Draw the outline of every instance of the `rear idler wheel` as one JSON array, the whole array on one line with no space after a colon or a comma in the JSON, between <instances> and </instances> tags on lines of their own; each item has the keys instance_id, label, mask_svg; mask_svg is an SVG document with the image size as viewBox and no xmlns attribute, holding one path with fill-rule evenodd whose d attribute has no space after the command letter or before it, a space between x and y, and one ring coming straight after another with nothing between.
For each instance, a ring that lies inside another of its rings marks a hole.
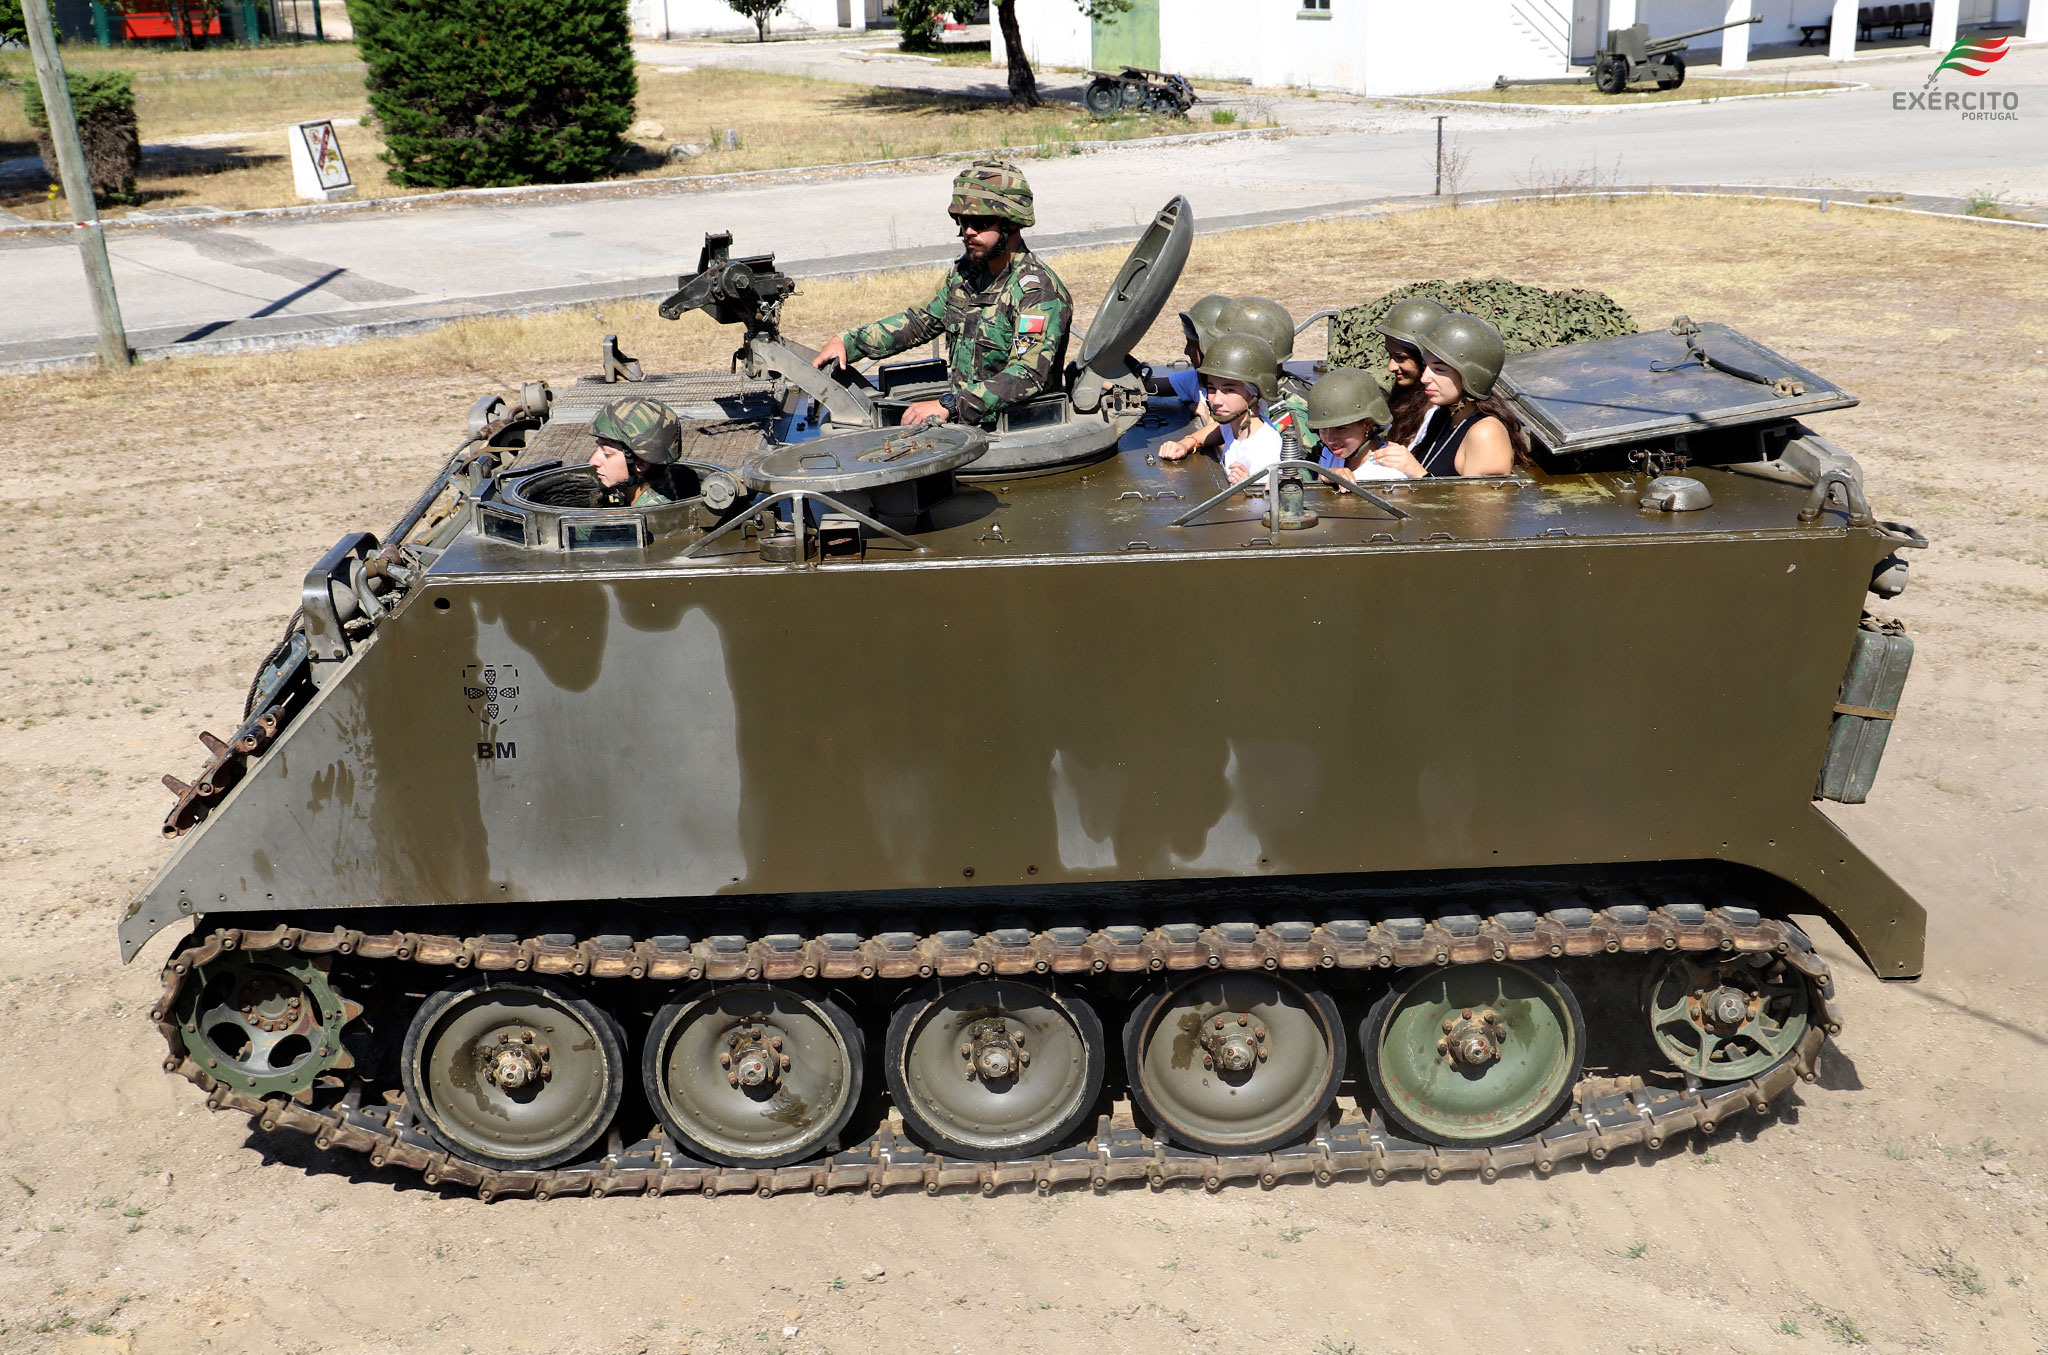
<instances>
[{"instance_id":1,"label":"rear idler wheel","mask_svg":"<svg viewBox=\"0 0 2048 1355\"><path fill-rule=\"evenodd\" d=\"M1124 1027L1124 1048L1133 1102L1163 1136L1186 1149L1220 1155L1265 1153L1304 1139L1331 1104L1346 1061L1345 1035L1335 1002L1325 991L1275 974L1210 972L1160 980L1140 997Z\"/></svg>"},{"instance_id":2,"label":"rear idler wheel","mask_svg":"<svg viewBox=\"0 0 2048 1355\"><path fill-rule=\"evenodd\" d=\"M1398 1133L1441 1146L1486 1147L1525 1138L1551 1122L1569 1102L1584 1067L1586 1026L1574 993L1552 968L1491 962L1434 969L1389 990L1374 1003L1358 1029L1368 1078L1380 1110Z\"/></svg>"},{"instance_id":3,"label":"rear idler wheel","mask_svg":"<svg viewBox=\"0 0 2048 1355\"><path fill-rule=\"evenodd\" d=\"M407 1030L400 1067L402 1085L422 1129L456 1157L498 1170L542 1170L578 1160L596 1144L615 1116L627 1079L623 1035L613 1017L568 987L541 976L467 978L431 995L422 1005Z\"/></svg>"},{"instance_id":4,"label":"rear idler wheel","mask_svg":"<svg viewBox=\"0 0 2048 1355\"><path fill-rule=\"evenodd\" d=\"M1704 1082L1732 1082L1760 1076L1793 1056L1810 1025L1810 998L1805 980L1775 955L1695 958L1680 954L1669 956L1645 978L1643 1003L1653 1038L1661 1053L1679 1070Z\"/></svg>"},{"instance_id":5,"label":"rear idler wheel","mask_svg":"<svg viewBox=\"0 0 2048 1355\"><path fill-rule=\"evenodd\" d=\"M853 1113L861 1092L864 1043L855 1022L836 1001L805 984L757 982L718 984L706 982L689 987L656 1014L642 1053L642 1078L649 1102L681 1151L706 1161L734 1167L770 1168L797 1163L831 1149Z\"/></svg>"},{"instance_id":6,"label":"rear idler wheel","mask_svg":"<svg viewBox=\"0 0 2048 1355\"><path fill-rule=\"evenodd\" d=\"M1107 1050L1099 1017L1085 1000L1059 986L1007 979L979 979L948 985L933 982L909 994L892 1013L885 1044L884 1069L891 1096L908 1129L931 1149L961 1157L991 1161L1033 1156L1059 1146L1091 1115L1103 1081Z\"/></svg>"}]
</instances>

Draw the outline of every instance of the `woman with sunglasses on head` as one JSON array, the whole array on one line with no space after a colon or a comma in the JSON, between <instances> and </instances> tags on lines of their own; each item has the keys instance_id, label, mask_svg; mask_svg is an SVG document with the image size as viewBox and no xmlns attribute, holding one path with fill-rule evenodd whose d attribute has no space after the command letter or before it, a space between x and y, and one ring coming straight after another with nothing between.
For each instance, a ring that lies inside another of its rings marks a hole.
<instances>
[{"instance_id":1,"label":"woman with sunglasses on head","mask_svg":"<svg viewBox=\"0 0 2048 1355\"><path fill-rule=\"evenodd\" d=\"M1517 463L1528 459L1528 445L1519 419L1493 389L1505 359L1505 346L1498 332L1482 318L1453 312L1438 320L1423 337L1422 387L1431 407L1423 428L1409 448L1391 444L1374 453L1374 461L1414 478L1494 476L1509 474Z\"/></svg>"},{"instance_id":2,"label":"woman with sunglasses on head","mask_svg":"<svg viewBox=\"0 0 2048 1355\"><path fill-rule=\"evenodd\" d=\"M1392 421L1386 432L1389 440L1406 446L1413 441L1433 407L1422 387L1423 360L1421 354L1423 337L1432 325L1449 313L1445 306L1424 297L1408 297L1392 305L1376 327L1384 339L1388 356L1387 371L1392 384L1388 397Z\"/></svg>"},{"instance_id":3,"label":"woman with sunglasses on head","mask_svg":"<svg viewBox=\"0 0 2048 1355\"><path fill-rule=\"evenodd\" d=\"M816 367L842 366L859 357L887 358L945 337L951 389L936 399L912 403L902 415L904 425L944 420L988 427L1001 411L1057 386L1063 373L1072 309L1071 298L1057 275L1025 247L1021 231L1036 222L1030 186L1016 167L1000 161L981 161L956 176L949 208L963 251L928 303L874 322L827 341L813 361Z\"/></svg>"}]
</instances>

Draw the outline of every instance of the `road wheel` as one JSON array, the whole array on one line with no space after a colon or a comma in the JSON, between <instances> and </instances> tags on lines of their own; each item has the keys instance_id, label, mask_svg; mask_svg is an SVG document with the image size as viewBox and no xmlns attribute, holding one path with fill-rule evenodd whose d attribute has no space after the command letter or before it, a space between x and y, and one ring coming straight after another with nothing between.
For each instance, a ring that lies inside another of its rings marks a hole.
<instances>
[{"instance_id":1,"label":"road wheel","mask_svg":"<svg viewBox=\"0 0 2048 1355\"><path fill-rule=\"evenodd\" d=\"M1142 995L1125 1024L1124 1045L1132 1100L1163 1136L1188 1149L1222 1155L1255 1154L1291 1144L1305 1138L1333 1100L1345 1063L1345 1036L1334 1000L1324 991L1275 974L1206 972L1166 978Z\"/></svg>"},{"instance_id":2,"label":"road wheel","mask_svg":"<svg viewBox=\"0 0 2048 1355\"><path fill-rule=\"evenodd\" d=\"M589 1151L613 1120L627 1080L623 1035L611 1016L572 990L545 977L471 978L432 994L413 1017L404 1042L400 1072L403 1088L423 1130L454 1155L479 1165L506 1170L539 1170L574 1161Z\"/></svg>"},{"instance_id":3,"label":"road wheel","mask_svg":"<svg viewBox=\"0 0 2048 1355\"><path fill-rule=\"evenodd\" d=\"M1593 72L1594 83L1601 92L1610 95L1619 95L1627 89L1629 71L1627 59L1622 57L1608 56L1597 60Z\"/></svg>"},{"instance_id":4,"label":"road wheel","mask_svg":"<svg viewBox=\"0 0 2048 1355\"><path fill-rule=\"evenodd\" d=\"M911 994L893 1012L885 1043L884 1070L893 1100L911 1133L934 1150L979 1161L1030 1157L1061 1145L1090 1117L1102 1084L1107 1053L1100 1020L1088 1002L1055 986L1005 979L984 979L948 987L933 983Z\"/></svg>"},{"instance_id":5,"label":"road wheel","mask_svg":"<svg viewBox=\"0 0 2048 1355\"><path fill-rule=\"evenodd\" d=\"M642 1052L642 1077L649 1103L683 1152L722 1165L765 1168L794 1164L830 1149L851 1117L861 1092L864 1043L855 1022L836 1001L803 983L714 983L694 984L656 1013Z\"/></svg>"},{"instance_id":6,"label":"road wheel","mask_svg":"<svg viewBox=\"0 0 2048 1355\"><path fill-rule=\"evenodd\" d=\"M1680 1070L1707 1082L1731 1082L1759 1076L1793 1055L1810 1024L1808 985L1777 956L1695 957L1670 955L1646 977L1643 1002L1657 1048Z\"/></svg>"},{"instance_id":7,"label":"road wheel","mask_svg":"<svg viewBox=\"0 0 2048 1355\"><path fill-rule=\"evenodd\" d=\"M1673 54L1666 59L1673 72L1668 76L1660 78L1655 82L1659 91L1678 89L1685 81L1685 63L1681 55Z\"/></svg>"},{"instance_id":8,"label":"road wheel","mask_svg":"<svg viewBox=\"0 0 2048 1355\"><path fill-rule=\"evenodd\" d=\"M1097 117L1108 117L1116 112L1121 100L1121 91L1118 82L1108 79L1098 78L1091 81L1084 90L1083 103L1088 112Z\"/></svg>"},{"instance_id":9,"label":"road wheel","mask_svg":"<svg viewBox=\"0 0 2048 1355\"><path fill-rule=\"evenodd\" d=\"M1382 995L1360 1024L1359 1037L1369 1081L1382 1113L1397 1132L1440 1146L1483 1147L1525 1138L1553 1120L1567 1105L1584 1066L1585 1023L1575 996L1554 970L1511 964L1474 964L1430 970Z\"/></svg>"}]
</instances>

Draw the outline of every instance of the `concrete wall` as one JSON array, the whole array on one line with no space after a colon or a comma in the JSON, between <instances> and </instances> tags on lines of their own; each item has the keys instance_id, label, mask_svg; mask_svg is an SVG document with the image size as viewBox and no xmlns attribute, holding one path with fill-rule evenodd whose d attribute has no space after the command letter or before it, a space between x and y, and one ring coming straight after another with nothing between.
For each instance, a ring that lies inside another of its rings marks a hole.
<instances>
[{"instance_id":1,"label":"concrete wall","mask_svg":"<svg viewBox=\"0 0 2048 1355\"><path fill-rule=\"evenodd\" d=\"M631 0L632 25L636 36L655 38L700 36L715 33L753 33L753 23L720 0ZM783 13L771 20L770 33L826 32L885 26L882 16L883 0L789 0Z\"/></svg>"},{"instance_id":2,"label":"concrete wall","mask_svg":"<svg viewBox=\"0 0 2048 1355\"><path fill-rule=\"evenodd\" d=\"M1330 9L1311 17L1293 0L1165 0L1160 11L1161 67L1195 78L1248 80L1257 85L1310 87L1374 94L1398 94L1484 87L1500 74L1537 77L1564 73L1570 38L1570 0L1437 0L1424 6L1401 0L1331 0ZM1034 63L1086 66L1091 62L1091 29L1070 0L1018 0L1017 9L1026 51ZM1000 65L1007 59L999 31L994 36L994 61Z\"/></svg>"}]
</instances>

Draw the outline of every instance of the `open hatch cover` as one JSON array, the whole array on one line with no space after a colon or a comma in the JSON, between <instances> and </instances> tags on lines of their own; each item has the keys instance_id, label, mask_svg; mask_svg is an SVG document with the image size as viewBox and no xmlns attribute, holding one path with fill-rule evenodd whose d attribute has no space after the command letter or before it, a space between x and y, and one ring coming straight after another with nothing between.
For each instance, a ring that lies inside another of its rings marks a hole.
<instances>
[{"instance_id":1,"label":"open hatch cover","mask_svg":"<svg viewBox=\"0 0 2048 1355\"><path fill-rule=\"evenodd\" d=\"M1759 423L1856 405L1857 398L1723 324L1699 324L1690 341L1713 361L1766 379L1767 385L1706 365L1690 354L1683 319L1671 329L1606 338L1514 355L1507 359L1500 385L1536 436L1553 452L1566 454L1714 428Z\"/></svg>"},{"instance_id":2,"label":"open hatch cover","mask_svg":"<svg viewBox=\"0 0 2048 1355\"><path fill-rule=\"evenodd\" d=\"M1151 326L1176 285L1192 246L1193 211L1184 197L1176 196L1158 212L1125 260L1086 334L1079 365L1110 381L1124 371L1124 360Z\"/></svg>"}]
</instances>

